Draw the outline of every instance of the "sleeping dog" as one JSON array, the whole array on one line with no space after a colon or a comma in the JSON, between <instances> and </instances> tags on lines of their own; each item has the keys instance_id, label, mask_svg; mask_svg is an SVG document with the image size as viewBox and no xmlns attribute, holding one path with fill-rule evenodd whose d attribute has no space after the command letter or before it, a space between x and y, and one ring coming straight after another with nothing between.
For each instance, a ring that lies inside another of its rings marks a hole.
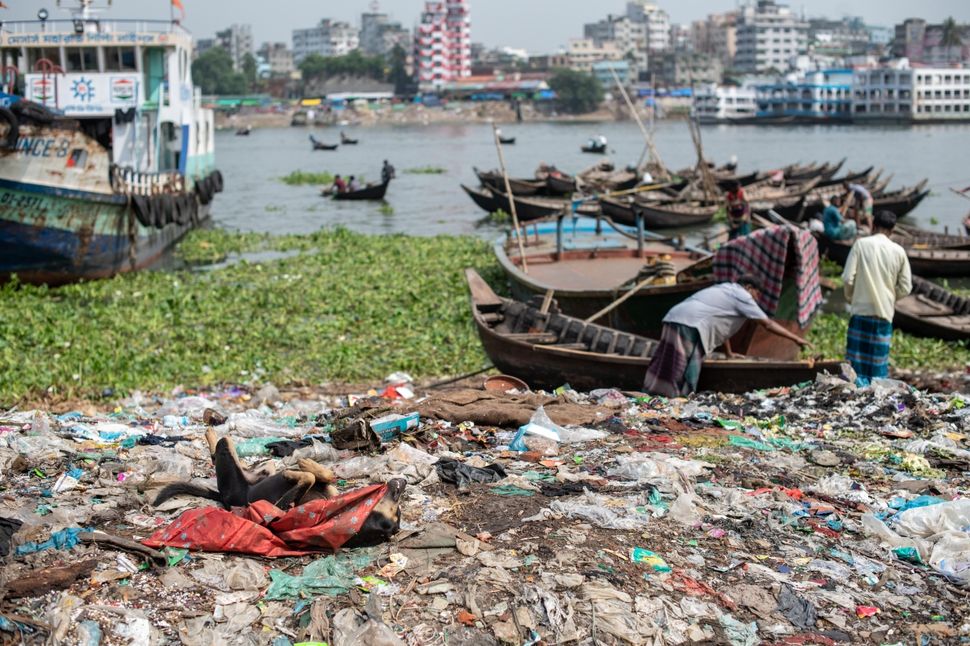
<instances>
[{"instance_id":1,"label":"sleeping dog","mask_svg":"<svg viewBox=\"0 0 970 646\"><path fill-rule=\"evenodd\" d=\"M247 505L260 500L267 501L284 510L315 500L338 496L338 491L333 484L337 479L331 470L309 459L298 460L298 469L267 475L254 473L244 468L238 458L232 439L225 437L218 439L213 429L206 430L206 438L216 471L217 490L188 483L177 483L164 487L152 503L157 506L175 496L183 494L197 496L220 502L226 509ZM360 530L345 546L350 547L372 546L386 541L400 529L400 498L406 482L403 478L389 481L387 494L372 510Z\"/></svg>"}]
</instances>

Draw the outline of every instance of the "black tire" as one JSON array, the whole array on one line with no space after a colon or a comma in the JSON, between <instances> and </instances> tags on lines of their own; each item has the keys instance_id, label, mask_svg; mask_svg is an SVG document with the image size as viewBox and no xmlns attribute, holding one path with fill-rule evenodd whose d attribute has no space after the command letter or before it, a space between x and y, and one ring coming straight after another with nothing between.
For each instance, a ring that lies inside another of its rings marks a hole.
<instances>
[{"instance_id":1,"label":"black tire","mask_svg":"<svg viewBox=\"0 0 970 646\"><path fill-rule=\"evenodd\" d=\"M188 197L189 210L190 216L190 223L194 226L199 225L199 217L200 205L199 201L195 195L190 194Z\"/></svg>"},{"instance_id":2,"label":"black tire","mask_svg":"<svg viewBox=\"0 0 970 646\"><path fill-rule=\"evenodd\" d=\"M219 193L223 192L224 186L224 182L223 177L220 171L217 170L213 172L212 177L214 184L213 188L215 193Z\"/></svg>"},{"instance_id":3,"label":"black tire","mask_svg":"<svg viewBox=\"0 0 970 646\"><path fill-rule=\"evenodd\" d=\"M158 195L153 197L149 198L149 211L151 214L151 220L152 224L156 229L160 229L165 226L164 215Z\"/></svg>"},{"instance_id":4,"label":"black tire","mask_svg":"<svg viewBox=\"0 0 970 646\"><path fill-rule=\"evenodd\" d=\"M161 194L158 199L161 209L163 226L170 224L175 222L175 201L172 195L168 194Z\"/></svg>"},{"instance_id":5,"label":"black tire","mask_svg":"<svg viewBox=\"0 0 970 646\"><path fill-rule=\"evenodd\" d=\"M143 226L149 228L154 226L149 198L139 195L134 195L132 198L132 207L139 223Z\"/></svg>"},{"instance_id":6,"label":"black tire","mask_svg":"<svg viewBox=\"0 0 970 646\"><path fill-rule=\"evenodd\" d=\"M9 128L0 147L11 150L15 149L17 141L19 137L19 121L13 112L6 108L0 107L0 121L8 122Z\"/></svg>"},{"instance_id":7,"label":"black tire","mask_svg":"<svg viewBox=\"0 0 970 646\"><path fill-rule=\"evenodd\" d=\"M196 181L195 189L199 197L199 201L203 204L208 204L211 202L212 196L211 184L208 178L204 178Z\"/></svg>"},{"instance_id":8,"label":"black tire","mask_svg":"<svg viewBox=\"0 0 970 646\"><path fill-rule=\"evenodd\" d=\"M14 112L23 119L30 120L43 125L47 125L54 121L55 115L48 109L42 105L34 102L22 100L14 104L11 108Z\"/></svg>"}]
</instances>

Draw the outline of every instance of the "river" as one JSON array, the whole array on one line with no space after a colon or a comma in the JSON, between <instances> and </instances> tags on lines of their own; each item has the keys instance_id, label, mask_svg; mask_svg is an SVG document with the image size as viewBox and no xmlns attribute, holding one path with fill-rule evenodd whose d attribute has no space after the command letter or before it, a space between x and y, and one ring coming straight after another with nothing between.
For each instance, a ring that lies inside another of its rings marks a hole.
<instances>
[{"instance_id":1,"label":"river","mask_svg":"<svg viewBox=\"0 0 970 646\"><path fill-rule=\"evenodd\" d=\"M330 144L339 141L339 129L270 128L254 130L249 137L236 137L232 131L217 132L217 164L225 176L226 191L215 200L213 214L214 225L235 230L301 234L336 225L371 234L405 233L415 235L470 234L493 238L501 227L479 224L484 215L462 191L459 183L478 185L471 167L497 168L497 156L489 125L380 126L345 129L348 135L360 139L359 146L342 146L335 152L311 151L308 133ZM794 162L835 161L847 156L845 169L860 170L872 165L894 175L893 188L929 179L932 193L905 221L931 230L956 229L970 208L970 202L948 190L970 186L970 165L966 164L970 129L969 124L908 127L877 126L800 126L782 127L710 126L702 129L706 157L720 163L737 154L740 171L775 168ZM619 166L637 162L644 142L634 122L611 123L531 123L503 127L503 135L517 137L516 145L503 147L511 175L530 177L539 162L555 163L563 171L576 172L603 158L581 153L579 148L590 136L604 134L610 141L610 158ZM294 170L360 175L369 180L378 179L384 158L396 166L398 174L387 195L388 208L376 203L335 202L321 197L316 186L288 186L279 179ZM695 157L686 122L666 121L657 124L655 142L662 159L672 170L694 164ZM409 174L407 170L428 166L444 168L444 174Z\"/></svg>"}]
</instances>

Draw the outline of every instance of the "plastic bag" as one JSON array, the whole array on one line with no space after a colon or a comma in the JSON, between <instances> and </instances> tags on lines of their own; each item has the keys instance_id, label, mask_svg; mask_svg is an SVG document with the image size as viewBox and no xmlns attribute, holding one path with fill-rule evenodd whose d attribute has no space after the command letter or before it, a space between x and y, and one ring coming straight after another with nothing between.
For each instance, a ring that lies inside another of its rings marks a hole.
<instances>
[{"instance_id":1,"label":"plastic bag","mask_svg":"<svg viewBox=\"0 0 970 646\"><path fill-rule=\"evenodd\" d=\"M970 585L970 536L966 532L946 532L935 544L929 561L931 566L945 576L961 585Z\"/></svg>"},{"instance_id":2,"label":"plastic bag","mask_svg":"<svg viewBox=\"0 0 970 646\"><path fill-rule=\"evenodd\" d=\"M592 441L607 437L607 433L600 431L583 427L572 427L570 428L562 428L560 431L560 440L564 443L580 443Z\"/></svg>"},{"instance_id":3,"label":"plastic bag","mask_svg":"<svg viewBox=\"0 0 970 646\"><path fill-rule=\"evenodd\" d=\"M558 454L558 445L561 441L562 433L566 430L553 422L544 411L544 407L540 406L533 415L529 423L519 428L513 441L509 444L509 448L514 451L536 451L543 455L553 456Z\"/></svg>"},{"instance_id":4,"label":"plastic bag","mask_svg":"<svg viewBox=\"0 0 970 646\"><path fill-rule=\"evenodd\" d=\"M960 531L965 533L970 526L970 499L959 499L934 505L910 509L897 515L895 525L896 531L905 536L928 538L936 534L951 531Z\"/></svg>"}]
</instances>

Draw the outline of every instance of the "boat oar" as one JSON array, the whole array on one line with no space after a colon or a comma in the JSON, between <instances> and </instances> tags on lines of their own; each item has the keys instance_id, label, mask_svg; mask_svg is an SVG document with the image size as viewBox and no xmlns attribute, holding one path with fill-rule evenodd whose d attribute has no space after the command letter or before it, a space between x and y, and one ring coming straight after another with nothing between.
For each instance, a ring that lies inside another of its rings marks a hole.
<instances>
[{"instance_id":1,"label":"boat oar","mask_svg":"<svg viewBox=\"0 0 970 646\"><path fill-rule=\"evenodd\" d=\"M527 274L528 272L527 262L524 250L524 245L517 216L517 212L513 193L511 189L510 182L506 167L498 129L494 121L492 124L494 140L497 150L505 188L510 208L519 249L522 268L523 272Z\"/></svg>"},{"instance_id":2,"label":"boat oar","mask_svg":"<svg viewBox=\"0 0 970 646\"><path fill-rule=\"evenodd\" d=\"M601 310L583 321L586 323L591 323L601 318L612 311L634 295L640 290L655 280L658 276L651 276L637 283L630 291L623 295Z\"/></svg>"}]
</instances>

